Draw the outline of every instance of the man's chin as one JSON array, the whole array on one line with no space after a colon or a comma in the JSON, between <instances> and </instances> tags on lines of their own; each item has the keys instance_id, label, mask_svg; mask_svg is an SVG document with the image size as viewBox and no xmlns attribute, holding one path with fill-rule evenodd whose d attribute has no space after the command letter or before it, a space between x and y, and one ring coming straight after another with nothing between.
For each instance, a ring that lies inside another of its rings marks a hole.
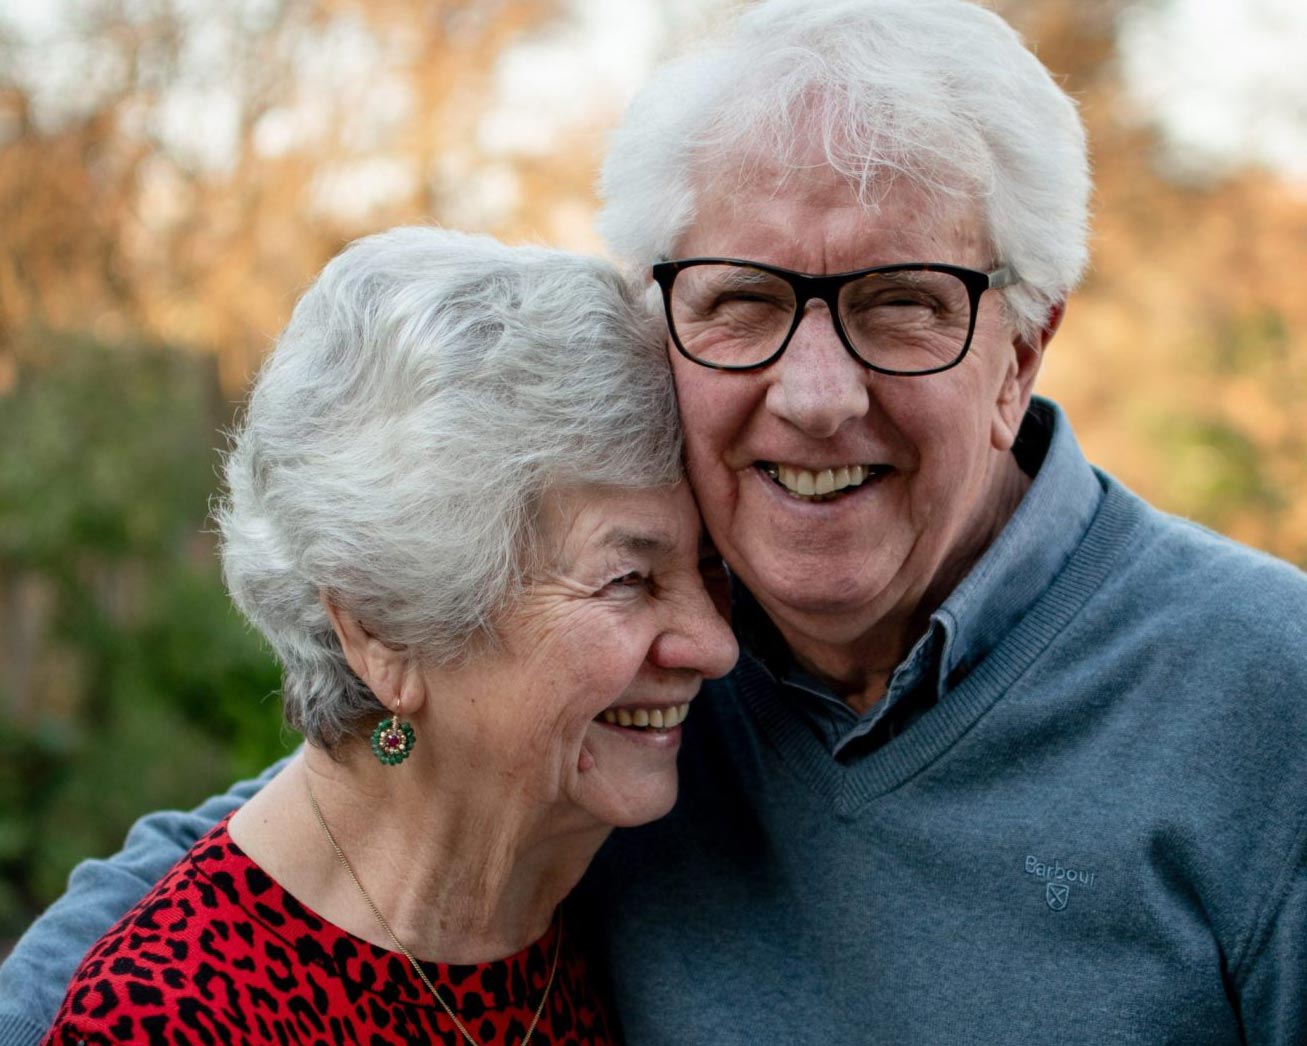
<instances>
[{"instance_id":1,"label":"man's chin","mask_svg":"<svg viewBox=\"0 0 1307 1046\"><path fill-rule=\"evenodd\" d=\"M832 618L832 627L839 630L842 619L861 617L877 600L885 587L874 578L859 575L854 569L841 569L826 556L815 554L787 556L780 560L775 556L757 564L756 570L739 570L740 579L778 625L814 618Z\"/></svg>"}]
</instances>

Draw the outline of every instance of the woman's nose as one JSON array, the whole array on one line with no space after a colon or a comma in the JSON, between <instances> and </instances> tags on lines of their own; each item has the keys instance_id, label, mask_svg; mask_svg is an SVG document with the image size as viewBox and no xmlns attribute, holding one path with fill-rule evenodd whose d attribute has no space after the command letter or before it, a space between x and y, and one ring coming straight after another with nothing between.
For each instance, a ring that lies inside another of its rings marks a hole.
<instances>
[{"instance_id":1,"label":"woman's nose","mask_svg":"<svg viewBox=\"0 0 1307 1046\"><path fill-rule=\"evenodd\" d=\"M706 678L717 678L729 672L738 658L738 645L729 624L718 612L705 588L697 584L694 594L687 594L685 601L675 610L676 618L657 638L651 658L661 667L690 670Z\"/></svg>"}]
</instances>

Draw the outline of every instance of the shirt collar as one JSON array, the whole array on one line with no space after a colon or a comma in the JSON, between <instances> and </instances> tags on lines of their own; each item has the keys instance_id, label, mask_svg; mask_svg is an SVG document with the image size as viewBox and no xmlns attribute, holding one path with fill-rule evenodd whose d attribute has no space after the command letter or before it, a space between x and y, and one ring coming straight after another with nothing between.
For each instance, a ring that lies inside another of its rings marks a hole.
<instances>
[{"instance_id":1,"label":"shirt collar","mask_svg":"<svg viewBox=\"0 0 1307 1046\"><path fill-rule=\"evenodd\" d=\"M1103 496L1100 483L1083 455L1059 406L1036 396L1025 418L1013 451L1023 469L1035 478L1018 508L991 546L931 617L928 628L893 674L886 699L858 718L830 689L796 665L778 630L752 596L736 579L732 579L732 618L744 654L765 669L774 681L801 692L803 704L824 720L817 726L834 748L868 732L895 701L928 683L931 700L940 698L978 663L1028 610L1061 570L1079 543Z\"/></svg>"},{"instance_id":2,"label":"shirt collar","mask_svg":"<svg viewBox=\"0 0 1307 1046\"><path fill-rule=\"evenodd\" d=\"M1064 413L1051 401L1035 398L1024 420L1014 452L1035 478L1022 501L998 537L931 618L943 629L944 639L939 665L938 692L940 696L979 662L1024 615L1059 573L1080 543L1100 503L1103 488L1078 446Z\"/></svg>"}]
</instances>

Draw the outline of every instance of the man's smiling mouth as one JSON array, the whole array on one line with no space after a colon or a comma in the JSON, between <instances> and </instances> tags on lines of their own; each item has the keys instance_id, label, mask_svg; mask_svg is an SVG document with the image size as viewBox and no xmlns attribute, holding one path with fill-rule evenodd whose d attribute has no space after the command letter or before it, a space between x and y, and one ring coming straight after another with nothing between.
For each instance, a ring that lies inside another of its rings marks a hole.
<instances>
[{"instance_id":1,"label":"man's smiling mouth","mask_svg":"<svg viewBox=\"0 0 1307 1046\"><path fill-rule=\"evenodd\" d=\"M892 468L884 465L848 465L814 471L793 465L769 462L758 462L757 466L780 487L792 496L802 500L817 501L829 500L848 493L869 481L889 473Z\"/></svg>"}]
</instances>

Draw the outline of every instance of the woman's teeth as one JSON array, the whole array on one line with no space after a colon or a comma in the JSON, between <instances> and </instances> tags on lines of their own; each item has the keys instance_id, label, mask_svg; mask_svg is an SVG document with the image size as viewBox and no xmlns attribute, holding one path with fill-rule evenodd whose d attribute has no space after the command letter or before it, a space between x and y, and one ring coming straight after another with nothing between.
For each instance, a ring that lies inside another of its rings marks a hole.
<instances>
[{"instance_id":1,"label":"woman's teeth","mask_svg":"<svg viewBox=\"0 0 1307 1046\"><path fill-rule=\"evenodd\" d=\"M670 729L684 721L688 714L689 702L658 709L637 708L633 709L605 709L598 718L603 722L624 727Z\"/></svg>"},{"instance_id":2,"label":"woman's teeth","mask_svg":"<svg viewBox=\"0 0 1307 1046\"><path fill-rule=\"evenodd\" d=\"M872 466L853 465L815 471L785 464L765 463L761 466L769 476L790 494L801 497L824 497L856 488L881 471Z\"/></svg>"}]
</instances>

